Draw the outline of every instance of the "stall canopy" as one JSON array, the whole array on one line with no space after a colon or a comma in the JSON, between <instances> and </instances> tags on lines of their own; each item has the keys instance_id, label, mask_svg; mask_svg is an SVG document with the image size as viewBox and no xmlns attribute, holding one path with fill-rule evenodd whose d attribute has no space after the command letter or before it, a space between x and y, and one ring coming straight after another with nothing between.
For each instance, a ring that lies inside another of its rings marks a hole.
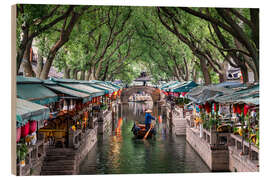
<instances>
[{"instance_id":1,"label":"stall canopy","mask_svg":"<svg viewBox=\"0 0 270 180\"><path fill-rule=\"evenodd\" d=\"M175 93L182 92L188 92L195 87L198 86L194 81L190 81L186 82L182 82L173 86L168 88L167 90L169 90L171 92L177 92Z\"/></svg>"},{"instance_id":2,"label":"stall canopy","mask_svg":"<svg viewBox=\"0 0 270 180\"><path fill-rule=\"evenodd\" d=\"M223 95L231 94L235 91L234 90L222 87L218 87L215 85L210 85L206 86L198 86L192 89L191 90L186 96L188 98L192 101L197 104L202 104L208 101L212 101L215 100L216 97Z\"/></svg>"},{"instance_id":3,"label":"stall canopy","mask_svg":"<svg viewBox=\"0 0 270 180\"><path fill-rule=\"evenodd\" d=\"M20 77L22 76L18 77L17 78L17 97L23 99L39 104L43 105L52 103L58 101L58 97L57 94L56 94L47 88L42 85L42 81L36 78Z\"/></svg>"},{"instance_id":4,"label":"stall canopy","mask_svg":"<svg viewBox=\"0 0 270 180\"><path fill-rule=\"evenodd\" d=\"M121 86L118 84L117 86L115 83L108 81L105 82L107 83L116 88L117 88L117 90L121 89Z\"/></svg>"},{"instance_id":5,"label":"stall canopy","mask_svg":"<svg viewBox=\"0 0 270 180\"><path fill-rule=\"evenodd\" d=\"M102 95L111 93L114 91L110 88L107 88L103 86L96 84L92 82L81 80L79 82L84 85L88 86L92 88L94 88L98 90L104 91L104 94Z\"/></svg>"},{"instance_id":6,"label":"stall canopy","mask_svg":"<svg viewBox=\"0 0 270 180\"><path fill-rule=\"evenodd\" d=\"M21 99L17 98L16 103L16 115L17 127L19 127L25 125L29 120L33 120L38 121L45 120L49 118L49 115L50 111L48 107L44 106Z\"/></svg>"},{"instance_id":7,"label":"stall canopy","mask_svg":"<svg viewBox=\"0 0 270 180\"><path fill-rule=\"evenodd\" d=\"M50 89L59 93L62 93L66 95L70 96L75 99L82 99L83 101L83 103L85 103L89 101L91 101L91 96L88 94L77 91L67 88L57 85L46 85L46 87L48 87Z\"/></svg>"},{"instance_id":8,"label":"stall canopy","mask_svg":"<svg viewBox=\"0 0 270 180\"><path fill-rule=\"evenodd\" d=\"M97 82L96 82L93 84L99 85L106 88L110 89L113 91L111 93L119 90L115 87L114 87L111 85L105 82L101 81Z\"/></svg>"},{"instance_id":9,"label":"stall canopy","mask_svg":"<svg viewBox=\"0 0 270 180\"><path fill-rule=\"evenodd\" d=\"M101 89L99 90L103 90L107 93L104 94L110 94L114 92L114 91L118 91L116 89L110 86L106 86L103 84L99 82L94 81L90 81L88 84L88 85L93 87L96 88Z\"/></svg>"},{"instance_id":10,"label":"stall canopy","mask_svg":"<svg viewBox=\"0 0 270 180\"><path fill-rule=\"evenodd\" d=\"M84 84L70 83L59 83L59 87L60 86L76 91L78 91L84 93L90 94L91 97L95 97L102 96L105 94L105 91L101 90L95 88Z\"/></svg>"},{"instance_id":11,"label":"stall canopy","mask_svg":"<svg viewBox=\"0 0 270 180\"><path fill-rule=\"evenodd\" d=\"M164 90L164 89L169 87L180 83L179 81L171 81L169 82L164 84L160 86L160 89L163 90Z\"/></svg>"},{"instance_id":12,"label":"stall canopy","mask_svg":"<svg viewBox=\"0 0 270 180\"><path fill-rule=\"evenodd\" d=\"M241 103L257 105L259 104L259 84L249 87L247 87L244 89L239 90L234 92L234 93L221 96L218 97L214 100L220 103Z\"/></svg>"}]
</instances>

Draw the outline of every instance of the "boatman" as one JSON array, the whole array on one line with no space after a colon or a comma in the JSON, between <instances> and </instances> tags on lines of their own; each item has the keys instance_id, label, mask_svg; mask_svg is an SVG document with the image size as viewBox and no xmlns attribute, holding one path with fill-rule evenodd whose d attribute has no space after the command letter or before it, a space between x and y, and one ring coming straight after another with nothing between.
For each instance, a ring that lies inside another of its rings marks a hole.
<instances>
[{"instance_id":1,"label":"boatman","mask_svg":"<svg viewBox=\"0 0 270 180\"><path fill-rule=\"evenodd\" d=\"M149 109L147 111L146 109L145 120L145 125L147 132L149 130L151 123L152 118L154 121L155 119L151 114L152 111Z\"/></svg>"}]
</instances>

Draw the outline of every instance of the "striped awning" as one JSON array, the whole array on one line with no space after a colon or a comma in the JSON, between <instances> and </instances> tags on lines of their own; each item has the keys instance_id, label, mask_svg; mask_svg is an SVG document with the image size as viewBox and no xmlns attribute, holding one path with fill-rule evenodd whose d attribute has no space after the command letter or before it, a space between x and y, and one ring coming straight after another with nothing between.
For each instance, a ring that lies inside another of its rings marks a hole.
<instances>
[{"instance_id":1,"label":"striped awning","mask_svg":"<svg viewBox=\"0 0 270 180\"><path fill-rule=\"evenodd\" d=\"M94 97L103 96L105 93L105 91L101 90L95 88L84 84L70 83L59 83L60 86L73 90L88 94L92 97Z\"/></svg>"},{"instance_id":2,"label":"striped awning","mask_svg":"<svg viewBox=\"0 0 270 180\"><path fill-rule=\"evenodd\" d=\"M90 101L91 101L91 97L90 94L85 93L64 87L57 85L47 85L45 86L52 90L59 93L63 93L64 94L75 98L82 99L83 101L83 103Z\"/></svg>"},{"instance_id":3,"label":"striped awning","mask_svg":"<svg viewBox=\"0 0 270 180\"><path fill-rule=\"evenodd\" d=\"M18 84L17 82L17 97L23 99L39 104L43 105L52 103L58 101L58 97L56 93L52 92L52 91L45 87L41 84L35 83L32 84L28 83Z\"/></svg>"},{"instance_id":4,"label":"striped awning","mask_svg":"<svg viewBox=\"0 0 270 180\"><path fill-rule=\"evenodd\" d=\"M48 107L44 106L25 100L17 98L16 103L16 115L17 127L19 127L25 125L29 120L33 120L37 121L49 119L49 115L50 111Z\"/></svg>"}]
</instances>

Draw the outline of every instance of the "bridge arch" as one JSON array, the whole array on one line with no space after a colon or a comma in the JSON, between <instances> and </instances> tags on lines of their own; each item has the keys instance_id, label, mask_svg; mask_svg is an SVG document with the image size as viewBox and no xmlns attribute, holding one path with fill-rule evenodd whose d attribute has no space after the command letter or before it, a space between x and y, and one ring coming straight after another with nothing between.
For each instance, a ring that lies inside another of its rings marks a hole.
<instances>
[{"instance_id":1,"label":"bridge arch","mask_svg":"<svg viewBox=\"0 0 270 180\"><path fill-rule=\"evenodd\" d=\"M124 88L121 94L121 102L124 103L128 103L128 98L133 94L139 91L143 91L148 94L150 94L151 97L154 103L159 101L160 99L160 90L157 88L146 86L131 86L133 87L125 88Z\"/></svg>"}]
</instances>

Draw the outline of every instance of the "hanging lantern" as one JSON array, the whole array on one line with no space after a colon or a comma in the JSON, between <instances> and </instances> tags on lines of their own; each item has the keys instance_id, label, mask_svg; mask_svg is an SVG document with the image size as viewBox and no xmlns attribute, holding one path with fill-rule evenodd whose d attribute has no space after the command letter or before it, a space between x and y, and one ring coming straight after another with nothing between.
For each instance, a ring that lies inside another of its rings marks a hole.
<instances>
[{"instance_id":1,"label":"hanging lantern","mask_svg":"<svg viewBox=\"0 0 270 180\"><path fill-rule=\"evenodd\" d=\"M214 104L214 110L216 113L217 109L216 103L212 103Z\"/></svg>"},{"instance_id":2,"label":"hanging lantern","mask_svg":"<svg viewBox=\"0 0 270 180\"><path fill-rule=\"evenodd\" d=\"M182 92L182 96L184 97L187 93L188 92Z\"/></svg>"},{"instance_id":3,"label":"hanging lantern","mask_svg":"<svg viewBox=\"0 0 270 180\"><path fill-rule=\"evenodd\" d=\"M70 109L68 110L72 110L71 111L75 109L75 107L73 99L71 99L70 102Z\"/></svg>"},{"instance_id":4,"label":"hanging lantern","mask_svg":"<svg viewBox=\"0 0 270 180\"><path fill-rule=\"evenodd\" d=\"M245 104L244 107L244 116L246 116L250 107L249 105Z\"/></svg>"},{"instance_id":5,"label":"hanging lantern","mask_svg":"<svg viewBox=\"0 0 270 180\"><path fill-rule=\"evenodd\" d=\"M211 112L211 107L209 103L207 102L206 101L205 108L208 114L209 113Z\"/></svg>"},{"instance_id":6,"label":"hanging lantern","mask_svg":"<svg viewBox=\"0 0 270 180\"><path fill-rule=\"evenodd\" d=\"M37 127L37 121L29 121L29 124L30 128L29 133L31 134L36 131Z\"/></svg>"},{"instance_id":7,"label":"hanging lantern","mask_svg":"<svg viewBox=\"0 0 270 180\"><path fill-rule=\"evenodd\" d=\"M234 113L238 112L236 111L237 107L237 105L235 104L233 104L233 113Z\"/></svg>"},{"instance_id":8,"label":"hanging lantern","mask_svg":"<svg viewBox=\"0 0 270 180\"><path fill-rule=\"evenodd\" d=\"M68 101L64 100L63 107L63 111L66 112L68 111L68 107L67 102Z\"/></svg>"},{"instance_id":9,"label":"hanging lantern","mask_svg":"<svg viewBox=\"0 0 270 180\"><path fill-rule=\"evenodd\" d=\"M21 127L20 127L16 129L16 143L18 143L20 139L21 135Z\"/></svg>"},{"instance_id":10,"label":"hanging lantern","mask_svg":"<svg viewBox=\"0 0 270 180\"><path fill-rule=\"evenodd\" d=\"M239 104L237 104L237 106L236 110L239 115L241 115L242 109L241 110L241 105Z\"/></svg>"},{"instance_id":11,"label":"hanging lantern","mask_svg":"<svg viewBox=\"0 0 270 180\"><path fill-rule=\"evenodd\" d=\"M22 125L21 132L21 136L22 138L26 137L29 133L29 122L27 122L23 127Z\"/></svg>"}]
</instances>

